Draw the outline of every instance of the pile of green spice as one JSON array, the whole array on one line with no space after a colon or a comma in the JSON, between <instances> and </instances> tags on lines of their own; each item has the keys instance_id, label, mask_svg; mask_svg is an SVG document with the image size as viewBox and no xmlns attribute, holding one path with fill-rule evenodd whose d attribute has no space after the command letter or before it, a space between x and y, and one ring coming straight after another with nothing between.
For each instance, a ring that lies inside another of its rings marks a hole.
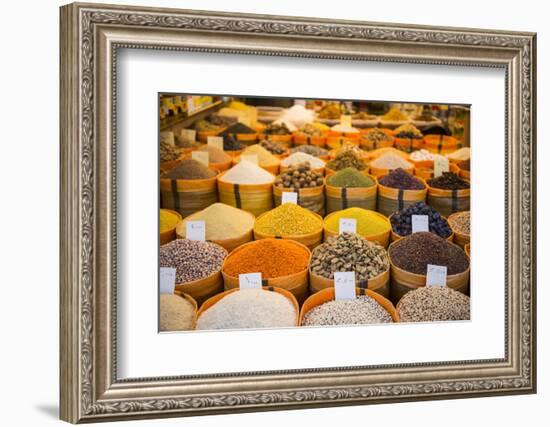
<instances>
[{"instance_id":1,"label":"pile of green spice","mask_svg":"<svg viewBox=\"0 0 550 427\"><path fill-rule=\"evenodd\" d=\"M338 153L335 158L327 163L326 167L332 170L337 171L348 167L352 167L358 170L363 170L367 167L364 161L355 153L351 150L345 150L345 151Z\"/></svg>"},{"instance_id":2,"label":"pile of green spice","mask_svg":"<svg viewBox=\"0 0 550 427\"><path fill-rule=\"evenodd\" d=\"M443 174L436 178L429 179L427 182L431 187L436 188L448 190L453 190L466 189L470 188L469 183L455 174L451 172L443 172Z\"/></svg>"},{"instance_id":3,"label":"pile of green spice","mask_svg":"<svg viewBox=\"0 0 550 427\"><path fill-rule=\"evenodd\" d=\"M285 203L259 217L256 221L254 226L254 230L263 234L274 236L294 236L305 235L321 231L323 226L323 222L321 218L315 215L309 210L292 203Z\"/></svg>"},{"instance_id":4,"label":"pile of green spice","mask_svg":"<svg viewBox=\"0 0 550 427\"><path fill-rule=\"evenodd\" d=\"M354 168L348 167L338 171L334 174L327 178L327 184L331 186L337 187L348 188L364 188L373 186L375 183L371 178L365 175Z\"/></svg>"},{"instance_id":5,"label":"pile of green spice","mask_svg":"<svg viewBox=\"0 0 550 427\"><path fill-rule=\"evenodd\" d=\"M418 232L393 243L389 250L389 256L394 265L403 270L416 274L426 275L428 264L443 266L447 266L447 274L450 275L461 273L467 270L469 266L469 260L464 251L459 247L432 233L428 232Z\"/></svg>"},{"instance_id":6,"label":"pile of green spice","mask_svg":"<svg viewBox=\"0 0 550 427\"><path fill-rule=\"evenodd\" d=\"M190 180L207 179L216 176L216 172L203 164L191 158L187 158L178 163L175 167L174 167L160 177L164 179L181 180Z\"/></svg>"}]
</instances>

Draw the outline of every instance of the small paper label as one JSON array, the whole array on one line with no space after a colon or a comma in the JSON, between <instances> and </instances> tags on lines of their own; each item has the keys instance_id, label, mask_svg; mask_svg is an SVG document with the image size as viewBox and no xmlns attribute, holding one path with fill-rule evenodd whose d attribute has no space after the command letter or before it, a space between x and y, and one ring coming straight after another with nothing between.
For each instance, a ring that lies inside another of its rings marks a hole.
<instances>
[{"instance_id":1,"label":"small paper label","mask_svg":"<svg viewBox=\"0 0 550 427\"><path fill-rule=\"evenodd\" d=\"M205 241L206 230L205 221L186 221L186 238L190 240L201 241Z\"/></svg>"},{"instance_id":2,"label":"small paper label","mask_svg":"<svg viewBox=\"0 0 550 427\"><path fill-rule=\"evenodd\" d=\"M246 160L257 165L259 164L258 157L258 155L254 154L247 154L245 155L241 155L241 160Z\"/></svg>"},{"instance_id":3,"label":"small paper label","mask_svg":"<svg viewBox=\"0 0 550 427\"><path fill-rule=\"evenodd\" d=\"M423 232L429 232L429 219L428 215L413 215L411 216L412 228L412 233Z\"/></svg>"},{"instance_id":4,"label":"small paper label","mask_svg":"<svg viewBox=\"0 0 550 427\"><path fill-rule=\"evenodd\" d=\"M209 153L206 151L193 151L192 154L192 159L198 161L207 166L209 165Z\"/></svg>"},{"instance_id":5,"label":"small paper label","mask_svg":"<svg viewBox=\"0 0 550 427\"><path fill-rule=\"evenodd\" d=\"M175 145L175 138L174 133L170 131L166 131L161 133L161 138L165 140L169 144L173 146Z\"/></svg>"},{"instance_id":6,"label":"small paper label","mask_svg":"<svg viewBox=\"0 0 550 427\"><path fill-rule=\"evenodd\" d=\"M196 130L190 129L181 129L180 133L180 137L186 142L192 143L196 142Z\"/></svg>"},{"instance_id":7,"label":"small paper label","mask_svg":"<svg viewBox=\"0 0 550 427\"><path fill-rule=\"evenodd\" d=\"M426 286L446 286L447 272L447 266L442 266L427 264L427 273Z\"/></svg>"},{"instance_id":8,"label":"small paper label","mask_svg":"<svg viewBox=\"0 0 550 427\"><path fill-rule=\"evenodd\" d=\"M304 99L295 99L294 104L296 105L300 105L304 107L306 106L306 100Z\"/></svg>"},{"instance_id":9,"label":"small paper label","mask_svg":"<svg viewBox=\"0 0 550 427\"><path fill-rule=\"evenodd\" d=\"M175 289L176 268L166 267L160 267L159 276L159 286L161 294L173 294Z\"/></svg>"},{"instance_id":10,"label":"small paper label","mask_svg":"<svg viewBox=\"0 0 550 427\"><path fill-rule=\"evenodd\" d=\"M258 272L258 273L239 274L239 285L240 289L260 289L262 286L262 274Z\"/></svg>"},{"instance_id":11,"label":"small paper label","mask_svg":"<svg viewBox=\"0 0 550 427\"><path fill-rule=\"evenodd\" d=\"M352 127L352 116L350 115L341 115L340 120L340 124L343 126L348 127Z\"/></svg>"},{"instance_id":12,"label":"small paper label","mask_svg":"<svg viewBox=\"0 0 550 427\"><path fill-rule=\"evenodd\" d=\"M192 114L195 110L195 101L192 96L187 98L187 109L189 114Z\"/></svg>"},{"instance_id":13,"label":"small paper label","mask_svg":"<svg viewBox=\"0 0 550 427\"><path fill-rule=\"evenodd\" d=\"M335 300L352 300L356 298L355 283L355 272L334 272L335 296Z\"/></svg>"},{"instance_id":14,"label":"small paper label","mask_svg":"<svg viewBox=\"0 0 550 427\"><path fill-rule=\"evenodd\" d=\"M441 156L436 156L434 160L434 177L438 177L442 175L443 172L448 172L449 170L449 162L448 158Z\"/></svg>"},{"instance_id":15,"label":"small paper label","mask_svg":"<svg viewBox=\"0 0 550 427\"><path fill-rule=\"evenodd\" d=\"M282 199L281 204L288 203L298 204L298 193L296 192L283 192L282 195Z\"/></svg>"},{"instance_id":16,"label":"small paper label","mask_svg":"<svg viewBox=\"0 0 550 427\"><path fill-rule=\"evenodd\" d=\"M207 145L221 150L223 151L224 147L224 144L223 137L219 136L208 136L207 139Z\"/></svg>"},{"instance_id":17,"label":"small paper label","mask_svg":"<svg viewBox=\"0 0 550 427\"><path fill-rule=\"evenodd\" d=\"M356 219L352 218L341 218L339 221L339 233L346 233L344 232L352 233L356 233Z\"/></svg>"}]
</instances>

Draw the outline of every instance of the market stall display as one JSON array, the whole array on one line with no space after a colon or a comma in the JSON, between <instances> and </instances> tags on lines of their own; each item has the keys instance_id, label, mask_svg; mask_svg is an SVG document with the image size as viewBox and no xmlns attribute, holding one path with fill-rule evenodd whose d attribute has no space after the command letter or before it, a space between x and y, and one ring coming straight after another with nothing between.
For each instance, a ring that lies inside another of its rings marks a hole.
<instances>
[{"instance_id":1,"label":"market stall display","mask_svg":"<svg viewBox=\"0 0 550 427\"><path fill-rule=\"evenodd\" d=\"M445 118L433 116L431 110L422 105L381 103L376 116L370 113L370 103L311 101L284 107L248 105L246 98L222 97L218 108L173 129L164 127L159 138L160 174L159 267L175 270L174 293L160 294L159 331L363 325L399 322L469 320L470 254L470 148L463 143L462 136L430 135L429 123L446 126ZM341 273L352 274L356 291L349 287L346 297L338 296ZM428 265L446 270L443 282L434 287Z\"/></svg>"}]
</instances>

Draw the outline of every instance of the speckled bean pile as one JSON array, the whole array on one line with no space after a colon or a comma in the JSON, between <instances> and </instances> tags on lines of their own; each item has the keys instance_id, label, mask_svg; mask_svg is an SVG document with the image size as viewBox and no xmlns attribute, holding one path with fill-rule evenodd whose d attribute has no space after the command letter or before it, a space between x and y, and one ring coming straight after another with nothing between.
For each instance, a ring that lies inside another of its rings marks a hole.
<instances>
[{"instance_id":1,"label":"speckled bean pile","mask_svg":"<svg viewBox=\"0 0 550 427\"><path fill-rule=\"evenodd\" d=\"M182 239L177 239L160 247L159 256L159 263L160 267L169 267L176 268L176 284L185 283L191 281L202 279L221 269L225 257L227 253L222 247L212 243Z\"/></svg>"},{"instance_id":2,"label":"speckled bean pile","mask_svg":"<svg viewBox=\"0 0 550 427\"><path fill-rule=\"evenodd\" d=\"M305 326L323 326L346 325L372 324L375 323L391 323L392 319L389 313L374 299L366 295L360 296L353 300L337 300L330 301L315 307L305 314L302 324Z\"/></svg>"},{"instance_id":3,"label":"speckled bean pile","mask_svg":"<svg viewBox=\"0 0 550 427\"><path fill-rule=\"evenodd\" d=\"M466 320L470 320L470 298L460 292L448 287L432 286L427 287L421 287L405 294L398 304L397 309L401 322L430 322L437 321Z\"/></svg>"}]
</instances>

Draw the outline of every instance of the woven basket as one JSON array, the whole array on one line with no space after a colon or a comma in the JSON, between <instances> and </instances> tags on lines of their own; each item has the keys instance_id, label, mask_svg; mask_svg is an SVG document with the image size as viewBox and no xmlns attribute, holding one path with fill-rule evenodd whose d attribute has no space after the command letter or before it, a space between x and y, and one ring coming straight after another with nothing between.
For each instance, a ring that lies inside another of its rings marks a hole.
<instances>
[{"instance_id":1,"label":"woven basket","mask_svg":"<svg viewBox=\"0 0 550 427\"><path fill-rule=\"evenodd\" d=\"M421 190L402 190L385 186L379 183L378 188L377 211L388 216L392 215L394 212L402 210L418 202L426 200L427 187ZM423 179L422 182L426 185Z\"/></svg>"},{"instance_id":2,"label":"woven basket","mask_svg":"<svg viewBox=\"0 0 550 427\"><path fill-rule=\"evenodd\" d=\"M197 313L197 321L203 313L214 305L226 296L234 292L240 291L238 288L233 288L220 293L210 298L202 304L200 308ZM296 311L296 326L300 325L299 324L299 307L296 299L293 294L286 290L281 288L270 286L263 286L262 289L268 292L275 292L280 294L288 298L294 307Z\"/></svg>"},{"instance_id":3,"label":"woven basket","mask_svg":"<svg viewBox=\"0 0 550 427\"><path fill-rule=\"evenodd\" d=\"M218 196L216 187L217 177L220 172L216 170L217 175L213 177L205 179L189 180L175 180L163 178L160 179L161 208L170 209L178 212L184 217L203 209L218 201Z\"/></svg>"},{"instance_id":4,"label":"woven basket","mask_svg":"<svg viewBox=\"0 0 550 427\"><path fill-rule=\"evenodd\" d=\"M335 299L335 287L331 287L322 290L312 295L306 300L302 306L300 314L299 324L302 325L306 314L308 312L313 308ZM391 315L393 322L399 322L400 320L397 311L391 301L379 294L369 289L356 288L356 296L366 295L374 299Z\"/></svg>"}]
</instances>

